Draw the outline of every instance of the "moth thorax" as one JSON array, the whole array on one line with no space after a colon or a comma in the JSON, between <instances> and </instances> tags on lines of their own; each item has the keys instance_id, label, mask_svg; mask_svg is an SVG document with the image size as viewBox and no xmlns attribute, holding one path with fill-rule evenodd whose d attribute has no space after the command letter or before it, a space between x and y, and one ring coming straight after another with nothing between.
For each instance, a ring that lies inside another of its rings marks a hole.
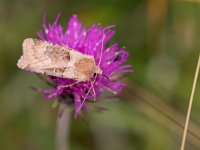
<instances>
[{"instance_id":1,"label":"moth thorax","mask_svg":"<svg viewBox=\"0 0 200 150\"><path fill-rule=\"evenodd\" d=\"M76 68L78 72L86 76L86 77L90 77L89 78L93 76L94 73L100 74L102 73L101 69L97 67L93 58L87 57L89 58L83 58L78 61L75 65Z\"/></svg>"}]
</instances>

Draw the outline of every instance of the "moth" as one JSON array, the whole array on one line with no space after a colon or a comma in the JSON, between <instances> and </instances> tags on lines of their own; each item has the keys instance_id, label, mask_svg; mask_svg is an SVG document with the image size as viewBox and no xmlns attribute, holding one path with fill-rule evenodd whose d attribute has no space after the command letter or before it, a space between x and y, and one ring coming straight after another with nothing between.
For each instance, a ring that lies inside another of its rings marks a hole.
<instances>
[{"instance_id":1,"label":"moth","mask_svg":"<svg viewBox=\"0 0 200 150\"><path fill-rule=\"evenodd\" d=\"M66 46L62 46L57 44L53 44L49 42L35 39L32 38L28 38L23 41L22 47L23 49L23 54L18 61L17 66L22 69L27 71L44 74L57 77L73 79L79 82L84 81L88 81L96 74L102 74L102 70L96 64L93 56L86 55L79 52Z\"/></svg>"}]
</instances>

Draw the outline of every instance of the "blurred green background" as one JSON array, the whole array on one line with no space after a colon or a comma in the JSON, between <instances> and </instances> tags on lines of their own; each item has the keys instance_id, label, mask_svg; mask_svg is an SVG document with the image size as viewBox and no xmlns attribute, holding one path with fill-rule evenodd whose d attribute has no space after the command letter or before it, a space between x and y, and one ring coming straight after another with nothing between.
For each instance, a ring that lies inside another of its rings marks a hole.
<instances>
[{"instance_id":1,"label":"blurred green background","mask_svg":"<svg viewBox=\"0 0 200 150\"><path fill-rule=\"evenodd\" d=\"M48 87L36 75L27 73L17 68L16 63L22 52L21 46L23 39L30 37L37 38L36 32L41 26L43 15L47 13L47 18L48 22L53 22L58 12L62 12L60 23L65 27L69 18L73 14L77 14L84 26L89 27L94 23L100 23L104 26L112 24L116 24L116 34L112 41L117 41L120 47L125 46L130 55L128 63L133 64L135 72L131 74L125 79L128 84L121 94L118 99L103 99L90 107L90 112L84 114L84 120L80 118L76 120L72 119L70 133L70 144L71 150L175 150L180 149L183 128L196 65L200 49L200 1L196 0L56 0L0 0L0 150L55 150L55 128L57 109L51 108L52 102L43 100L41 94L30 89L31 86L40 87ZM200 149L200 121L199 117L200 111L200 83L198 83L193 106L186 146L187 150L196 150ZM100 113L95 110L99 107L105 107L109 109Z\"/></svg>"}]
</instances>

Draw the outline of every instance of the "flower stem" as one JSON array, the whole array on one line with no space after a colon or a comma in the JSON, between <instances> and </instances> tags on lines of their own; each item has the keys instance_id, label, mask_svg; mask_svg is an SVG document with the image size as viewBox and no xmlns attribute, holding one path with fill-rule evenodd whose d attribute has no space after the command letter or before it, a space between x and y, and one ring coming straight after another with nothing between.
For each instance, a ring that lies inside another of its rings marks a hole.
<instances>
[{"instance_id":1,"label":"flower stem","mask_svg":"<svg viewBox=\"0 0 200 150\"><path fill-rule=\"evenodd\" d=\"M57 117L56 135L56 150L69 150L69 136L70 120L70 112L67 108L66 104L62 103L60 103Z\"/></svg>"}]
</instances>

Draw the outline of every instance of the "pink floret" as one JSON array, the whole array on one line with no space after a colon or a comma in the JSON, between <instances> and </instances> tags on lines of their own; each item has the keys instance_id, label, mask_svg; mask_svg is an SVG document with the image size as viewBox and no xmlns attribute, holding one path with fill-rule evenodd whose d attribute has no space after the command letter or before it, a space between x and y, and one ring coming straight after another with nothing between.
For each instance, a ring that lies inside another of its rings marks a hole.
<instances>
[{"instance_id":1,"label":"pink floret","mask_svg":"<svg viewBox=\"0 0 200 150\"><path fill-rule=\"evenodd\" d=\"M123 63L127 61L128 55L124 48L118 48L117 44L113 44L107 47L107 42L113 37L115 33L113 30L114 26L109 26L104 28L99 25L95 24L88 29L85 28L78 19L77 15L73 15L69 21L66 31L58 22L60 15L58 15L53 23L47 25L46 21L46 17L44 17L43 22L43 32L38 30L37 34L40 39L48 41L56 44L65 45L78 51L85 54L93 56L96 62L104 73L102 75L98 75L90 81L95 81L94 86L94 90L90 90L91 86L91 82L87 81L78 83L68 88L59 88L60 85L68 85L74 83L75 81L71 79L54 77L48 77L56 82L56 87L52 89L43 89L42 92L43 96L47 99L52 99L65 94L67 98L69 94L74 101L75 107L75 117L82 108L88 110L87 105L87 100L93 98L98 98L102 93L105 88L112 92L114 94L119 94L125 85L126 84L120 81L120 75L123 73L132 72L131 65L123 65Z\"/></svg>"}]
</instances>

